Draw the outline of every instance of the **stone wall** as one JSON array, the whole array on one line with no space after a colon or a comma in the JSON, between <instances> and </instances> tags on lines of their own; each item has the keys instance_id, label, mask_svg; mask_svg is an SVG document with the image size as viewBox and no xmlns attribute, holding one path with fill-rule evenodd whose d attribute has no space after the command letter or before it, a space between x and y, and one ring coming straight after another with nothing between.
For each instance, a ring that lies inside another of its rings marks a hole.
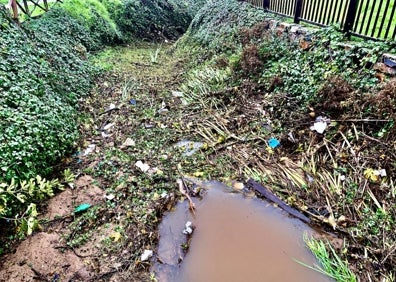
<instances>
[{"instance_id":1,"label":"stone wall","mask_svg":"<svg viewBox=\"0 0 396 282\"><path fill-rule=\"evenodd\" d=\"M291 41L298 42L299 46L303 49L308 51L311 47L313 38L312 35L312 31L318 28L307 28L297 24L281 22L277 20L273 19L266 19L268 28L277 36L285 38ZM378 62L372 67L380 73L391 76L396 76L396 55L387 53L382 55ZM333 48L341 48L350 49L354 47L353 42L347 43L337 43Z\"/></svg>"}]
</instances>

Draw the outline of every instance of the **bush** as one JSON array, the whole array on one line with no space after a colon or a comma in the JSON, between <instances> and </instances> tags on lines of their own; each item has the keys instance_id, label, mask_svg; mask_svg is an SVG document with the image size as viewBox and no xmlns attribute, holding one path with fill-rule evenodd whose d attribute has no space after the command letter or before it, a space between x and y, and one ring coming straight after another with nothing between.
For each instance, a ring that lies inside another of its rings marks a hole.
<instances>
[{"instance_id":1,"label":"bush","mask_svg":"<svg viewBox=\"0 0 396 282\"><path fill-rule=\"evenodd\" d=\"M178 37L186 31L192 19L194 11L200 6L196 3L192 6L193 1L158 0L157 0L124 0L120 16L117 21L117 23L122 31L129 37L155 39L161 38L174 39ZM200 4L202 1L198 1Z\"/></svg>"},{"instance_id":2,"label":"bush","mask_svg":"<svg viewBox=\"0 0 396 282\"><path fill-rule=\"evenodd\" d=\"M73 19L69 19L65 22L59 22L58 27L53 29L45 28L47 19L46 15L33 24L29 23L22 29L15 25L9 18L5 10L0 7L0 48L1 52L0 69L0 182L10 182L13 178L18 180L29 179L39 174L45 176L52 172L52 166L71 149L78 136L76 121L77 109L77 99L88 91L95 74L94 70L75 53L75 48L85 40L74 39L71 34L55 34L61 30L84 30ZM89 38L85 32L87 43Z\"/></svg>"},{"instance_id":3,"label":"bush","mask_svg":"<svg viewBox=\"0 0 396 282\"><path fill-rule=\"evenodd\" d=\"M62 4L60 9L64 9L68 15L77 20L91 33L91 37L97 42L103 44L111 44L120 40L121 34L106 5L99 0L67 0ZM112 1L114 6L116 7L118 1Z\"/></svg>"},{"instance_id":4,"label":"bush","mask_svg":"<svg viewBox=\"0 0 396 282\"><path fill-rule=\"evenodd\" d=\"M227 50L233 50L239 47L239 30L244 27L250 27L259 22L263 21L266 16L265 12L261 9L258 9L246 3L242 3L235 0L209 0L206 4L196 15L192 21L186 37L188 41L192 41L207 47L215 52L219 52Z\"/></svg>"}]
</instances>

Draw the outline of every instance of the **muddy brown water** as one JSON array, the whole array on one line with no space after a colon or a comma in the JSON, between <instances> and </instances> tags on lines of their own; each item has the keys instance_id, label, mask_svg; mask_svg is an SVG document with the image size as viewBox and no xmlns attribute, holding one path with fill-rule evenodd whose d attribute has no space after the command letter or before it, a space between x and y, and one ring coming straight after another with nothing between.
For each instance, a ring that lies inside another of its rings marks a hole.
<instances>
[{"instance_id":1,"label":"muddy brown water","mask_svg":"<svg viewBox=\"0 0 396 282\"><path fill-rule=\"evenodd\" d=\"M296 219L290 218L282 211L266 202L256 198L247 198L241 193L237 193L223 184L216 182L211 182L207 184L208 191L201 201L196 200L196 214L192 215L188 210L187 202L179 203L174 212L169 213L160 224L160 241L157 253L157 260L153 269L159 282L234 282L293 281L311 282L333 281L319 273L301 265L296 260L312 266L318 263L303 242L303 232L313 232L310 228ZM187 236L182 233L187 221L191 221L195 228L188 242L189 248L185 253L182 247L187 245Z\"/></svg>"}]
</instances>

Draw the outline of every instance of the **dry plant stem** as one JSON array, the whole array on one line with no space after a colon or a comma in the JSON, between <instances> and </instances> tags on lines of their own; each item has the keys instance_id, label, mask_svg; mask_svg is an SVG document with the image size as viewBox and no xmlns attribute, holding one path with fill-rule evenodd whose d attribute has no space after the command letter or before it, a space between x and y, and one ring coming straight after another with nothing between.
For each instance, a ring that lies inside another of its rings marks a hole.
<instances>
[{"instance_id":1,"label":"dry plant stem","mask_svg":"<svg viewBox=\"0 0 396 282\"><path fill-rule=\"evenodd\" d=\"M185 185L183 180L181 179L177 179L177 181L176 181L179 186L179 190L181 194L185 196L189 201L190 210L191 210L194 215L195 215L195 206L191 198L188 194L185 188Z\"/></svg>"},{"instance_id":2,"label":"dry plant stem","mask_svg":"<svg viewBox=\"0 0 396 282\"><path fill-rule=\"evenodd\" d=\"M390 122L390 120L384 119L347 119L345 120L333 120L331 121L340 122Z\"/></svg>"}]
</instances>

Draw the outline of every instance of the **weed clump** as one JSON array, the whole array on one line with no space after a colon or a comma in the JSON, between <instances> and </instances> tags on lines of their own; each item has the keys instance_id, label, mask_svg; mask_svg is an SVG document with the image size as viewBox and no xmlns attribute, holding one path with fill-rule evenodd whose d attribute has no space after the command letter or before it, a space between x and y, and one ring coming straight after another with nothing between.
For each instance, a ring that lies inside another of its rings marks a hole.
<instances>
[{"instance_id":1,"label":"weed clump","mask_svg":"<svg viewBox=\"0 0 396 282\"><path fill-rule=\"evenodd\" d=\"M372 108L372 112L376 117L381 118L389 118L395 121L396 119L396 79L393 79L386 82L376 94L372 94L368 97L367 101L370 106L368 107Z\"/></svg>"},{"instance_id":2,"label":"weed clump","mask_svg":"<svg viewBox=\"0 0 396 282\"><path fill-rule=\"evenodd\" d=\"M242 52L240 65L241 69L245 75L257 75L261 72L263 65L263 63L259 55L259 50L257 46L255 45L250 45L246 47L245 47Z\"/></svg>"},{"instance_id":3,"label":"weed clump","mask_svg":"<svg viewBox=\"0 0 396 282\"><path fill-rule=\"evenodd\" d=\"M317 101L323 101L319 105L315 107L316 110L320 110L328 114L332 117L336 117L339 118L341 114L346 111L350 111L352 105L355 101L354 89L345 79L339 76L335 75L328 78L321 87L318 92Z\"/></svg>"}]
</instances>

